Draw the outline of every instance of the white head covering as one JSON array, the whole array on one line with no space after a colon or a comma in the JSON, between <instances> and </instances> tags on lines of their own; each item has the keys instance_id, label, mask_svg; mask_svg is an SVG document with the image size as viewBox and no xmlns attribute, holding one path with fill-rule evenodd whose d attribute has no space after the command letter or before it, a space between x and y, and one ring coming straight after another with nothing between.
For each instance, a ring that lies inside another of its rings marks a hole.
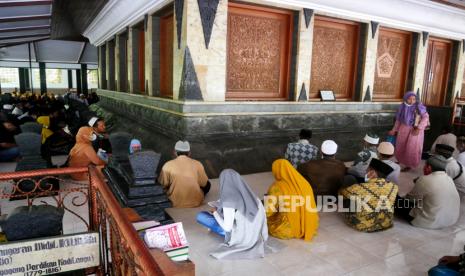
<instances>
[{"instance_id":1,"label":"white head covering","mask_svg":"<svg viewBox=\"0 0 465 276\"><path fill-rule=\"evenodd\" d=\"M12 112L13 115L22 115L23 113L23 112L20 108L16 107L15 107Z\"/></svg>"},{"instance_id":2,"label":"white head covering","mask_svg":"<svg viewBox=\"0 0 465 276\"><path fill-rule=\"evenodd\" d=\"M177 141L175 145L175 151L180 152L189 152L190 150L190 145L188 141Z\"/></svg>"},{"instance_id":3,"label":"white head covering","mask_svg":"<svg viewBox=\"0 0 465 276\"><path fill-rule=\"evenodd\" d=\"M91 127L94 127L95 123L98 121L98 117L93 117L88 121L88 125Z\"/></svg>"},{"instance_id":4,"label":"white head covering","mask_svg":"<svg viewBox=\"0 0 465 276\"><path fill-rule=\"evenodd\" d=\"M325 140L322 144L321 149L322 153L326 154L327 155L332 155L336 154L338 146L333 140Z\"/></svg>"},{"instance_id":5,"label":"white head covering","mask_svg":"<svg viewBox=\"0 0 465 276\"><path fill-rule=\"evenodd\" d=\"M379 153L386 155L394 155L394 150L395 152L394 146L389 142L383 142L379 144L378 148L377 148Z\"/></svg>"},{"instance_id":6,"label":"white head covering","mask_svg":"<svg viewBox=\"0 0 465 276\"><path fill-rule=\"evenodd\" d=\"M14 108L13 105L9 104L4 104L3 107L3 109L8 110L12 110Z\"/></svg>"},{"instance_id":7,"label":"white head covering","mask_svg":"<svg viewBox=\"0 0 465 276\"><path fill-rule=\"evenodd\" d=\"M379 137L377 135L371 134L366 134L365 138L364 136L364 141L365 141L370 144L377 145L379 142Z\"/></svg>"}]
</instances>

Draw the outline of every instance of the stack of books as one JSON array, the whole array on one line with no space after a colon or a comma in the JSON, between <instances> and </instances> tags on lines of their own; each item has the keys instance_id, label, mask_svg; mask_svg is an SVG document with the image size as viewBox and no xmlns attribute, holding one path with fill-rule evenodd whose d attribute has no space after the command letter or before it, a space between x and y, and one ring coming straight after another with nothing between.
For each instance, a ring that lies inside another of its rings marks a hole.
<instances>
[{"instance_id":1,"label":"stack of books","mask_svg":"<svg viewBox=\"0 0 465 276\"><path fill-rule=\"evenodd\" d=\"M176 223L150 228L145 230L144 239L149 248L157 248L162 250L174 261L184 261L189 259L189 247L183 227L181 222Z\"/></svg>"}]
</instances>

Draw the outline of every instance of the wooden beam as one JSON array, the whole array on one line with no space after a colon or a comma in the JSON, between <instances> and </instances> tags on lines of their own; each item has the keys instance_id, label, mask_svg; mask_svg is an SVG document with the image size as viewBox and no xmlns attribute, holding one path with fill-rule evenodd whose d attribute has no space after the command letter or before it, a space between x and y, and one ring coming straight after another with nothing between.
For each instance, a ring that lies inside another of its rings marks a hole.
<instances>
[{"instance_id":1,"label":"wooden beam","mask_svg":"<svg viewBox=\"0 0 465 276\"><path fill-rule=\"evenodd\" d=\"M31 42L37 42L45 40L50 39L50 36L46 36L38 39L15 42L12 42L0 43L0 48L5 47L10 47L25 44Z\"/></svg>"},{"instance_id":2,"label":"wooden beam","mask_svg":"<svg viewBox=\"0 0 465 276\"><path fill-rule=\"evenodd\" d=\"M22 35L12 36L4 37L0 37L0 40L10 40L17 39L28 38L37 37L46 36L50 36L50 33L46 33L48 34L38 34Z\"/></svg>"},{"instance_id":3,"label":"wooden beam","mask_svg":"<svg viewBox=\"0 0 465 276\"><path fill-rule=\"evenodd\" d=\"M36 0L32 1L12 1L0 2L0 7L9 7L26 6L45 5L52 5L53 1L51 0Z\"/></svg>"},{"instance_id":4,"label":"wooden beam","mask_svg":"<svg viewBox=\"0 0 465 276\"><path fill-rule=\"evenodd\" d=\"M33 15L23 16L5 17L0 17L0 23L9 22L23 21L36 20L45 19L49 19L51 18L51 14L43 14L41 15Z\"/></svg>"},{"instance_id":5,"label":"wooden beam","mask_svg":"<svg viewBox=\"0 0 465 276\"><path fill-rule=\"evenodd\" d=\"M87 46L87 42L84 42L84 44L81 49L78 60L77 59L77 63L80 63L81 61L81 59Z\"/></svg>"},{"instance_id":6,"label":"wooden beam","mask_svg":"<svg viewBox=\"0 0 465 276\"><path fill-rule=\"evenodd\" d=\"M8 28L0 29L0 33L9 32L23 31L34 30L50 29L52 27L49 25L39 25L35 26L30 26L20 27Z\"/></svg>"}]
</instances>

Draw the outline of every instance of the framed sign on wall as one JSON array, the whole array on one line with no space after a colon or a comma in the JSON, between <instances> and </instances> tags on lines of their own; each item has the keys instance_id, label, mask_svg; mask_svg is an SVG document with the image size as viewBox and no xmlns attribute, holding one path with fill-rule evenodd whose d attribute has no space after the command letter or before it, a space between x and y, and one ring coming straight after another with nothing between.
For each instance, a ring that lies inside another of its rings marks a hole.
<instances>
[{"instance_id":1,"label":"framed sign on wall","mask_svg":"<svg viewBox=\"0 0 465 276\"><path fill-rule=\"evenodd\" d=\"M333 91L331 90L320 90L320 95L321 101L335 101L336 99Z\"/></svg>"}]
</instances>

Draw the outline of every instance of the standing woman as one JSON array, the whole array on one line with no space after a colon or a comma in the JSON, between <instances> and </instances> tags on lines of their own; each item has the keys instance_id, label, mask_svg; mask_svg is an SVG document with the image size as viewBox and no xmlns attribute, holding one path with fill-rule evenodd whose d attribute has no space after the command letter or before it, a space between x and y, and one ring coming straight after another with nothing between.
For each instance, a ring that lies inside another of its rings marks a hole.
<instances>
[{"instance_id":1,"label":"standing woman","mask_svg":"<svg viewBox=\"0 0 465 276\"><path fill-rule=\"evenodd\" d=\"M424 130L429 124L429 116L425 107L417 98L416 94L413 92L409 92L404 95L403 102L399 108L396 115L396 121L393 129L389 131L389 135L396 135L395 156L399 163L405 167L401 171L407 171L418 166L421 160L424 138Z\"/></svg>"}]
</instances>

